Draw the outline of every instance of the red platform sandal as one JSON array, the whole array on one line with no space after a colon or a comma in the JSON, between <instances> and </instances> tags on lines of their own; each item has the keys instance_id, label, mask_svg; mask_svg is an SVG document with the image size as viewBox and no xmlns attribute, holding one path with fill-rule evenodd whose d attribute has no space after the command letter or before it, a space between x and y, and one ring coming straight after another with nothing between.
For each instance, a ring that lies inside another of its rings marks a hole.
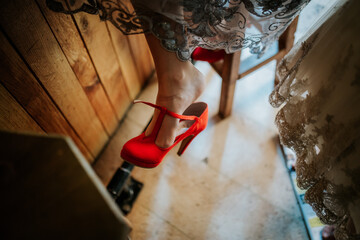
<instances>
[{"instance_id":1,"label":"red platform sandal","mask_svg":"<svg viewBox=\"0 0 360 240\"><path fill-rule=\"evenodd\" d=\"M184 111L183 116L170 111L163 107L150 103L142 101L134 101L134 103L143 103L160 110L160 113L156 121L155 126L152 132L149 136L145 136L145 132L138 136L126 142L121 151L121 157L126 161L140 167L147 168L153 168L159 165L167 153L177 144L182 141L177 155L181 156L193 139L202 131L206 128L208 119L208 107L206 103L202 102L193 103ZM158 147L155 142L157 136L165 115L180 119L180 121L190 121L191 126L187 129L187 131L177 136L172 146L165 148Z\"/></svg>"}]
</instances>

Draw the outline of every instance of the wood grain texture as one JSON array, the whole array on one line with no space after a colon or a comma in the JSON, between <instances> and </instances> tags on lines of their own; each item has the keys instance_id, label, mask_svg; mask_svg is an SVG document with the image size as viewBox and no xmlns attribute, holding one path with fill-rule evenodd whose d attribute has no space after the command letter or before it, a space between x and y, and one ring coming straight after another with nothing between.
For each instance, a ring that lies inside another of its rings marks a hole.
<instances>
[{"instance_id":1,"label":"wood grain texture","mask_svg":"<svg viewBox=\"0 0 360 240\"><path fill-rule=\"evenodd\" d=\"M141 83L143 84L151 77L153 73L155 68L152 56L148 47L145 36L142 34L139 34L135 35L131 35L127 36L128 41L135 61L138 73L142 82Z\"/></svg>"},{"instance_id":2,"label":"wood grain texture","mask_svg":"<svg viewBox=\"0 0 360 240\"><path fill-rule=\"evenodd\" d=\"M15 46L34 72L41 83L74 129L92 154L94 157L98 154L108 139L103 127L74 73L38 7L34 1L28 0L16 0L12 1L2 1L2 5L0 9L0 24ZM41 104L37 107L41 108Z\"/></svg>"},{"instance_id":3,"label":"wood grain texture","mask_svg":"<svg viewBox=\"0 0 360 240\"><path fill-rule=\"evenodd\" d=\"M121 119L123 116L130 103L129 89L127 89L115 51L107 29L106 23L99 20L99 16L86 14L87 13L79 13L74 15L75 19L90 55L93 60L96 69L100 77L102 83L115 109L118 118Z\"/></svg>"},{"instance_id":4,"label":"wood grain texture","mask_svg":"<svg viewBox=\"0 0 360 240\"><path fill-rule=\"evenodd\" d=\"M41 9L60 45L69 63L72 68L97 115L107 131L108 135L112 134L119 123L112 105L99 79L94 67L72 18L70 15L60 13L56 13L48 9L44 0L36 0Z\"/></svg>"},{"instance_id":5,"label":"wood grain texture","mask_svg":"<svg viewBox=\"0 0 360 240\"><path fill-rule=\"evenodd\" d=\"M19 131L34 132L45 133L41 128L32 118L22 107L11 95L4 87L1 83L0 86L0 129L3 130Z\"/></svg>"},{"instance_id":6,"label":"wood grain texture","mask_svg":"<svg viewBox=\"0 0 360 240\"><path fill-rule=\"evenodd\" d=\"M136 62L136 66L139 78L140 78L141 84L142 85L151 77L154 72L155 68L154 62L144 34L138 34L134 35L127 35L126 37L128 41L134 61ZM134 13L134 9L131 3L131 1L124 1L122 2L130 13Z\"/></svg>"},{"instance_id":7,"label":"wood grain texture","mask_svg":"<svg viewBox=\"0 0 360 240\"><path fill-rule=\"evenodd\" d=\"M137 70L130 48L129 44L127 40L127 36L123 35L121 31L119 30L109 22L106 22L107 26L113 42L114 47L120 66L125 82L129 91L129 94L132 100L139 94L143 81L140 77Z\"/></svg>"},{"instance_id":8,"label":"wood grain texture","mask_svg":"<svg viewBox=\"0 0 360 240\"><path fill-rule=\"evenodd\" d=\"M92 162L94 158L81 140L56 106L19 56L12 47L9 42L5 39L4 35L0 31L0 55L2 56L0 59L0 73L1 77L0 80L16 99L26 110L39 125L48 133L56 133L68 135L72 138L86 158L91 162ZM6 129L12 130L12 126L7 126ZM12 115L17 113L14 111ZM25 129L17 129L20 130L27 130Z\"/></svg>"},{"instance_id":9,"label":"wood grain texture","mask_svg":"<svg viewBox=\"0 0 360 240\"><path fill-rule=\"evenodd\" d=\"M0 167L2 173L0 184L0 208L1 216L5 221L0 227L0 236L4 239L126 239L131 229L128 220L124 217L115 203L90 166L81 155L70 139L58 136L47 136L24 134L16 134L0 131L0 152L1 156Z\"/></svg>"}]
</instances>

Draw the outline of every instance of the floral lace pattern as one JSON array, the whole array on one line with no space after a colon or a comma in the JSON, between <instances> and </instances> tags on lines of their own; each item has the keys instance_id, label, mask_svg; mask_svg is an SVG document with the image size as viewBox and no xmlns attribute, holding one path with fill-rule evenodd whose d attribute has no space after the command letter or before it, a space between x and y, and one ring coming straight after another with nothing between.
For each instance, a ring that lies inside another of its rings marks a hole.
<instances>
[{"instance_id":1,"label":"floral lace pattern","mask_svg":"<svg viewBox=\"0 0 360 240\"><path fill-rule=\"evenodd\" d=\"M101 20L107 20L125 34L134 34L146 32L150 32L160 39L163 47L168 50L175 52L180 60L189 60L192 52L198 46L209 49L224 49L228 53L234 52L243 48L249 48L251 52L260 55L280 36L300 11L310 0L183 0L159 0L153 1L131 0L137 12L132 11L128 0L46 0L48 7L54 11L66 13L74 13L82 11L92 14L99 14Z\"/></svg>"},{"instance_id":2,"label":"floral lace pattern","mask_svg":"<svg viewBox=\"0 0 360 240\"><path fill-rule=\"evenodd\" d=\"M280 82L270 96L270 103L275 107L282 107L279 111L275 120L279 130L282 143L295 151L297 156L296 169L298 186L306 190L305 199L313 208L323 223L336 225L336 239L360 239L360 110L360 24L356 19L360 6L360 2L356 0L338 1L338 3L316 25L309 35L299 44L294 47L278 66L277 72Z\"/></svg>"}]
</instances>

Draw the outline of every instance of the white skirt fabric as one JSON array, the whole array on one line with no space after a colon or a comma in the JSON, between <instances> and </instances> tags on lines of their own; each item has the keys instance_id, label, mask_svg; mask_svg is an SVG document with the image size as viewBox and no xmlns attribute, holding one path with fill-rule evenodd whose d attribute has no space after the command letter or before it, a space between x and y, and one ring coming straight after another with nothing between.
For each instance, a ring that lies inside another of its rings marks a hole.
<instances>
[{"instance_id":1,"label":"white skirt fabric","mask_svg":"<svg viewBox=\"0 0 360 240\"><path fill-rule=\"evenodd\" d=\"M48 8L58 12L73 13L81 11L99 15L101 20L107 20L125 34L133 34L147 32L154 34L160 40L163 47L168 50L176 53L180 60L189 60L193 51L197 47L209 49L224 49L228 53L234 52L243 48L250 48L251 52L260 55L278 38L310 0L189 0L131 0L136 11L133 10L129 0L46 0Z\"/></svg>"},{"instance_id":2,"label":"white skirt fabric","mask_svg":"<svg viewBox=\"0 0 360 240\"><path fill-rule=\"evenodd\" d=\"M279 130L282 143L295 151L297 156L296 169L298 186L306 190L305 199L313 208L324 223L336 225L336 239L360 239L360 92L360 23L358 16L360 9L360 0L343 0L336 3L312 29L309 34L294 47L278 66L277 73L281 81L270 96L270 103L275 107L281 107L276 117L276 123Z\"/></svg>"}]
</instances>

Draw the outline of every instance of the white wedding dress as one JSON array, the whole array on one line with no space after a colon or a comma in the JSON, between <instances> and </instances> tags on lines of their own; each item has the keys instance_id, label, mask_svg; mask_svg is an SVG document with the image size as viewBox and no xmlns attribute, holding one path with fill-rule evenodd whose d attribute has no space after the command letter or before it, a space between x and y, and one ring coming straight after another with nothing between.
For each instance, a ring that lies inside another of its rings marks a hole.
<instances>
[{"instance_id":1,"label":"white wedding dress","mask_svg":"<svg viewBox=\"0 0 360 240\"><path fill-rule=\"evenodd\" d=\"M281 80L270 96L270 103L275 107L281 107L276 117L276 122L279 130L282 143L295 151L297 156L296 169L298 186L306 190L305 199L313 208L323 222L336 225L336 239L360 239L360 73L360 22L358 18L360 11L360 0L339 0L310 31L289 53L278 66L277 73Z\"/></svg>"}]
</instances>

